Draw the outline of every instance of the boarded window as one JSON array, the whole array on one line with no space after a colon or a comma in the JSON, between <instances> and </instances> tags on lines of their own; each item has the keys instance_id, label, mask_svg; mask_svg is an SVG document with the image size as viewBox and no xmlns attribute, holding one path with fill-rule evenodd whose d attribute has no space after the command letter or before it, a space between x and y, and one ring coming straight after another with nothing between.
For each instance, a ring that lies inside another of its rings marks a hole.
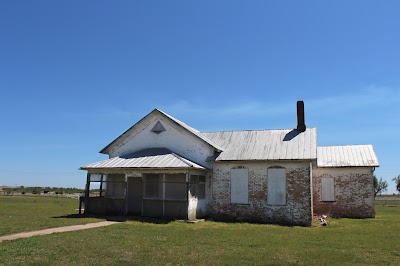
<instances>
[{"instance_id":1,"label":"boarded window","mask_svg":"<svg viewBox=\"0 0 400 266\"><path fill-rule=\"evenodd\" d=\"M231 169L231 203L242 204L247 204L248 202L248 169L242 168L238 169Z\"/></svg>"},{"instance_id":2,"label":"boarded window","mask_svg":"<svg viewBox=\"0 0 400 266\"><path fill-rule=\"evenodd\" d=\"M160 176L159 174L147 174L149 175L145 175L144 182L144 198L151 199L161 199L162 197L162 190Z\"/></svg>"},{"instance_id":3,"label":"boarded window","mask_svg":"<svg viewBox=\"0 0 400 266\"><path fill-rule=\"evenodd\" d=\"M334 190L334 178L332 177L324 177L322 178L321 179L321 201L335 201Z\"/></svg>"},{"instance_id":4,"label":"boarded window","mask_svg":"<svg viewBox=\"0 0 400 266\"><path fill-rule=\"evenodd\" d=\"M267 203L270 205L285 205L286 203L286 170L283 168L269 168L268 171L267 175L268 180L267 187L268 185L267 198Z\"/></svg>"}]
</instances>

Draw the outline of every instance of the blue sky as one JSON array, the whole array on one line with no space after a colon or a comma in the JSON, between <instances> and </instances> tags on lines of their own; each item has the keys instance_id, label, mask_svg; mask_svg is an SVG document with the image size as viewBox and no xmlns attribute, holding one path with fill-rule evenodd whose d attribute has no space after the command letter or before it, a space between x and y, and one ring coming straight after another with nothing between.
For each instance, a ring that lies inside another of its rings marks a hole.
<instances>
[{"instance_id":1,"label":"blue sky","mask_svg":"<svg viewBox=\"0 0 400 266\"><path fill-rule=\"evenodd\" d=\"M291 128L296 126L295 100L305 100L307 127L318 127L318 145L373 144L381 165L375 173L389 182L389 193L396 192L391 178L400 174L399 158L400 48L400 3L396 1L129 1L6 1L0 2L0 116L2 124L0 132L0 185L51 186L84 187L86 172L77 170L81 165L107 158L97 152L153 109L158 108L202 131Z\"/></svg>"}]
</instances>

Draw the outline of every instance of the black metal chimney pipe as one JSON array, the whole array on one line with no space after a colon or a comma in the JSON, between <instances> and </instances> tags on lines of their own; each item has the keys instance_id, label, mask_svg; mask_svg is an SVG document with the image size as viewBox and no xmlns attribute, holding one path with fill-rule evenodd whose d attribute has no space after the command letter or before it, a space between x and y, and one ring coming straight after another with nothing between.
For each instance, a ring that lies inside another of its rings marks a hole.
<instances>
[{"instance_id":1,"label":"black metal chimney pipe","mask_svg":"<svg viewBox=\"0 0 400 266\"><path fill-rule=\"evenodd\" d=\"M300 132L304 132L306 129L304 114L304 102L302 101L297 101L297 130Z\"/></svg>"}]
</instances>

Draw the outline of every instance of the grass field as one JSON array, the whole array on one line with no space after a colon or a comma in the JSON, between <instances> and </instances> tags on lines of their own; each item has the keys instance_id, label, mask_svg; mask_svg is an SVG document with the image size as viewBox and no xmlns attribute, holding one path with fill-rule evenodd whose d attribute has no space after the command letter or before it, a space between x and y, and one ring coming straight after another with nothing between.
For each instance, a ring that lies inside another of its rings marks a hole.
<instances>
[{"instance_id":1,"label":"grass field","mask_svg":"<svg viewBox=\"0 0 400 266\"><path fill-rule=\"evenodd\" d=\"M239 223L206 222L194 224L189 224L177 221L161 223L155 223L156 220L146 222L136 221L129 221L107 227L21 239L13 241L4 241L0 243L0 265L73 265L77 264L98 265L285 265L289 264L334 265L400 265L400 205L382 206L378 205L376 219L331 219L329 227L320 227L316 224L311 228ZM70 208L65 205L65 214ZM48 221L52 219L46 211ZM16 220L15 227L21 222ZM47 202L52 207L52 202Z\"/></svg>"},{"instance_id":2,"label":"grass field","mask_svg":"<svg viewBox=\"0 0 400 266\"><path fill-rule=\"evenodd\" d=\"M101 221L105 219L91 218L68 218L73 214L77 214L78 203L77 199L64 198L34 197L0 196L0 236L21 232L36 230L55 227L79 224L84 224L92 222Z\"/></svg>"}]
</instances>

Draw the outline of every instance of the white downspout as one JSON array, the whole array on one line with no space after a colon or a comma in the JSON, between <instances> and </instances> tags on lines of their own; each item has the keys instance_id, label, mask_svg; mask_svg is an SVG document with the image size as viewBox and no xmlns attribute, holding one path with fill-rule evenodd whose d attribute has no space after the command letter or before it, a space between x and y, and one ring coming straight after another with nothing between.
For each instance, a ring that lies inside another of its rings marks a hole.
<instances>
[{"instance_id":1,"label":"white downspout","mask_svg":"<svg viewBox=\"0 0 400 266\"><path fill-rule=\"evenodd\" d=\"M313 186L312 177L313 179L312 172L312 161L310 161L310 188L311 202L310 200L311 204L311 215L312 215L311 217L313 218Z\"/></svg>"}]
</instances>

